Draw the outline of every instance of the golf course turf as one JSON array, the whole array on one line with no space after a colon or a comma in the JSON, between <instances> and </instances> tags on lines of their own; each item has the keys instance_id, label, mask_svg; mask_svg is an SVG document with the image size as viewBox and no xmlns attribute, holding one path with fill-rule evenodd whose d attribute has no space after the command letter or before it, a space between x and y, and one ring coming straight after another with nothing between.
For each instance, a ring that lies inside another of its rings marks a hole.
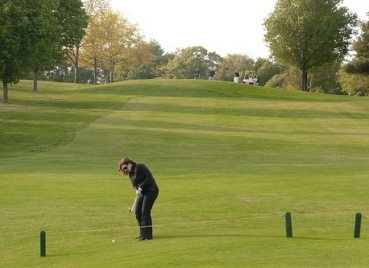
<instances>
[{"instance_id":1,"label":"golf course turf","mask_svg":"<svg viewBox=\"0 0 369 268\"><path fill-rule=\"evenodd\" d=\"M0 267L367 267L369 260L369 200L368 187L369 165L369 98L340 96L281 90L227 82L200 80L162 80L121 81L105 85L79 85L39 81L38 92L32 92L32 80L9 86L9 104L0 104ZM128 211L134 199L134 193L127 178L120 175L117 169L118 162L124 155L146 164L152 171L160 188L160 193L152 211L154 240L137 242L138 229L134 215ZM294 238L286 238L285 212L291 212ZM362 212L361 238L354 238L355 215ZM46 231L46 257L40 257L40 231Z\"/></svg>"}]
</instances>

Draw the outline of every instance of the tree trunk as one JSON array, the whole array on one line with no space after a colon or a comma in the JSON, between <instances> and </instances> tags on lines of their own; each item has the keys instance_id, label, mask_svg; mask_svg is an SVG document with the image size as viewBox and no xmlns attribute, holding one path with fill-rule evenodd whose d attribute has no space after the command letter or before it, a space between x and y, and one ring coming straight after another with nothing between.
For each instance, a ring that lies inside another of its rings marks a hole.
<instances>
[{"instance_id":1,"label":"tree trunk","mask_svg":"<svg viewBox=\"0 0 369 268\"><path fill-rule=\"evenodd\" d=\"M72 65L74 69L74 83L79 83L79 51L80 45L79 44L74 46L76 47L71 51L73 52L69 51L67 54L68 59Z\"/></svg>"},{"instance_id":2,"label":"tree trunk","mask_svg":"<svg viewBox=\"0 0 369 268\"><path fill-rule=\"evenodd\" d=\"M307 91L307 78L308 74L306 70L302 70L301 83L301 90L303 91Z\"/></svg>"},{"instance_id":3,"label":"tree trunk","mask_svg":"<svg viewBox=\"0 0 369 268\"><path fill-rule=\"evenodd\" d=\"M76 48L75 60L74 65L75 70L74 83L79 83L79 45L77 45Z\"/></svg>"},{"instance_id":4,"label":"tree trunk","mask_svg":"<svg viewBox=\"0 0 369 268\"><path fill-rule=\"evenodd\" d=\"M308 73L306 70L304 73L304 91L309 91L308 86Z\"/></svg>"},{"instance_id":5,"label":"tree trunk","mask_svg":"<svg viewBox=\"0 0 369 268\"><path fill-rule=\"evenodd\" d=\"M8 103L8 86L6 82L3 82L3 98L2 103Z\"/></svg>"},{"instance_id":6,"label":"tree trunk","mask_svg":"<svg viewBox=\"0 0 369 268\"><path fill-rule=\"evenodd\" d=\"M79 70L78 63L75 68L74 83L78 83L79 81Z\"/></svg>"},{"instance_id":7,"label":"tree trunk","mask_svg":"<svg viewBox=\"0 0 369 268\"><path fill-rule=\"evenodd\" d=\"M34 73L33 84L33 92L37 92L38 90L38 84L37 86L38 78L38 67L35 67L33 73Z\"/></svg>"},{"instance_id":8,"label":"tree trunk","mask_svg":"<svg viewBox=\"0 0 369 268\"><path fill-rule=\"evenodd\" d=\"M303 87L304 84L304 80L303 82L304 78L303 72L302 71L301 77L300 86L300 90L303 91L304 85Z\"/></svg>"},{"instance_id":9,"label":"tree trunk","mask_svg":"<svg viewBox=\"0 0 369 268\"><path fill-rule=\"evenodd\" d=\"M97 60L95 55L94 57L94 83L96 86L97 82Z\"/></svg>"}]
</instances>

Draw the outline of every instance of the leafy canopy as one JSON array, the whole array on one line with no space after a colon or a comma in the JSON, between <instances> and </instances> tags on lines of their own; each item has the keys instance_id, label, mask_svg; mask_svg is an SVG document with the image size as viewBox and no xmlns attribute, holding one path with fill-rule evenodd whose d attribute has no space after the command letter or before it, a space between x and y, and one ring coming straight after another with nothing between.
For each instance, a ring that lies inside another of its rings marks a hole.
<instances>
[{"instance_id":1,"label":"leafy canopy","mask_svg":"<svg viewBox=\"0 0 369 268\"><path fill-rule=\"evenodd\" d=\"M267 31L265 35L265 40L269 45L272 57L282 63L296 67L302 71L303 75L302 79L307 78L307 73L311 68L342 60L347 53L349 45L351 41L351 37L355 30L357 15L349 12L347 8L342 5L343 0L278 0L274 10L264 22L264 25ZM306 89L306 81L302 81L302 87Z\"/></svg>"}]
</instances>

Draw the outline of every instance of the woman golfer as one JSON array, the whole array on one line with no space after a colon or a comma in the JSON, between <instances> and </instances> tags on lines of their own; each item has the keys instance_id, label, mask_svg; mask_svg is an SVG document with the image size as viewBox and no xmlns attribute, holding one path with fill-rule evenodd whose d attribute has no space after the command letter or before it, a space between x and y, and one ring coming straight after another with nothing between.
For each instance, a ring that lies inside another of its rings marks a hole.
<instances>
[{"instance_id":1,"label":"woman golfer","mask_svg":"<svg viewBox=\"0 0 369 268\"><path fill-rule=\"evenodd\" d=\"M153 176L151 172L147 166L142 163L138 163L127 157L124 157L119 163L119 171L124 175L128 175L137 196L135 211L136 218L140 229L140 233L139 240L151 240L153 237L153 231L151 214L151 210L157 197L159 193L159 189Z\"/></svg>"}]
</instances>

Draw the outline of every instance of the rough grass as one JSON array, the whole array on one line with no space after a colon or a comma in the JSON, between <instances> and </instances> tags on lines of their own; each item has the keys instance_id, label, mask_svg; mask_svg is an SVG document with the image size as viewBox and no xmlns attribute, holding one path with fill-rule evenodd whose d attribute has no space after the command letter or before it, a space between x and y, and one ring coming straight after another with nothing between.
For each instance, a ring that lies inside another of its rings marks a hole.
<instances>
[{"instance_id":1,"label":"rough grass","mask_svg":"<svg viewBox=\"0 0 369 268\"><path fill-rule=\"evenodd\" d=\"M87 86L39 82L39 92L33 93L31 81L23 81L9 89L9 105L0 104L0 250L2 254L0 267L277 267L366 267L369 261L368 250L367 216L369 212L369 198L366 190L369 154L369 101L365 98L292 92L217 81L167 80L149 80L145 81L128 81L104 86ZM142 242L136 241L137 229L134 217L127 211L134 198L127 179L118 174L116 164L125 155L147 164L152 170L158 182L161 192L153 210L155 240ZM285 220L283 216L286 211L292 212L294 238L285 238ZM361 239L353 239L355 215L358 211L363 214ZM40 258L39 233L43 229L47 234L47 257Z\"/></svg>"}]
</instances>

